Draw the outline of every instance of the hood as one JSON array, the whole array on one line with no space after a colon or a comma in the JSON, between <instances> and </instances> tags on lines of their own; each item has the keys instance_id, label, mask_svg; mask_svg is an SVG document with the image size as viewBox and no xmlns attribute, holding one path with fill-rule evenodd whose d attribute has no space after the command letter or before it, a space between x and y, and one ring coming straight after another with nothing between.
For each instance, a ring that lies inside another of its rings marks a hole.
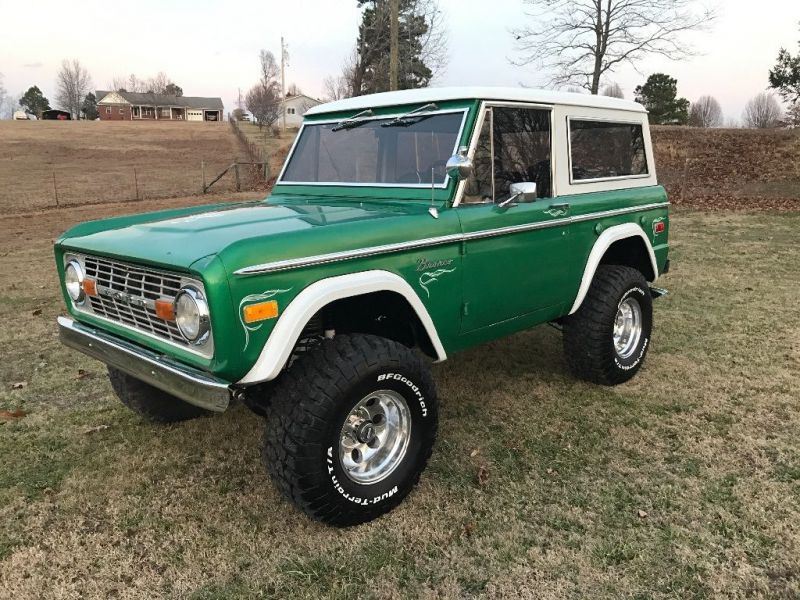
<instances>
[{"instance_id":1,"label":"hood","mask_svg":"<svg viewBox=\"0 0 800 600\"><path fill-rule=\"evenodd\" d=\"M420 235L416 227L397 226L397 219L417 215L424 216L424 222L435 222L427 212L427 207L414 203L378 201L372 202L321 199L283 202L273 196L269 202L241 203L197 207L102 220L79 225L64 233L58 241L62 248L169 268L187 270L197 260L213 254L221 255L230 271L258 261L294 258L315 253L315 247L328 252L399 241Z\"/></svg>"}]
</instances>

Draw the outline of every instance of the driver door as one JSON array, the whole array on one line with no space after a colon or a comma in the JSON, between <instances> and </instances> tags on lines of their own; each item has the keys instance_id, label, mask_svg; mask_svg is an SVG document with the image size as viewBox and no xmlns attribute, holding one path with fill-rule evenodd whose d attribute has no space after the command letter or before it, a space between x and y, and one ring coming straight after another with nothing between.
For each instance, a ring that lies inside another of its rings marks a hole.
<instances>
[{"instance_id":1,"label":"driver door","mask_svg":"<svg viewBox=\"0 0 800 600\"><path fill-rule=\"evenodd\" d=\"M485 109L482 128L473 159L473 172L466 182L458 212L463 232L466 236L463 283L464 307L461 332L468 332L539 311L544 315L551 312L555 315L564 301L564 291L567 287L568 207L552 198L552 121L550 108L517 106L492 106ZM520 199L505 206L500 205L510 197L512 183L535 182L537 191L535 199Z\"/></svg>"}]
</instances>

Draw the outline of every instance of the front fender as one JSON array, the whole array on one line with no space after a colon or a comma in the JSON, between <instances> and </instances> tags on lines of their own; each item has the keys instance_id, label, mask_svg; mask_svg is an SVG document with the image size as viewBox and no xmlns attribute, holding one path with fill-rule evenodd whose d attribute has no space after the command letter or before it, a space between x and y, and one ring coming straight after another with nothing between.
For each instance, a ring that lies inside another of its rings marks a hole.
<instances>
[{"instance_id":1,"label":"front fender","mask_svg":"<svg viewBox=\"0 0 800 600\"><path fill-rule=\"evenodd\" d=\"M238 384L252 384L271 380L277 377L290 357L297 341L309 319L325 306L337 300L382 291L394 292L403 296L415 311L432 342L438 361L446 360L446 354L434 324L425 306L409 283L397 274L382 270L371 270L322 279L308 286L292 300L280 316L254 365Z\"/></svg>"}]
</instances>

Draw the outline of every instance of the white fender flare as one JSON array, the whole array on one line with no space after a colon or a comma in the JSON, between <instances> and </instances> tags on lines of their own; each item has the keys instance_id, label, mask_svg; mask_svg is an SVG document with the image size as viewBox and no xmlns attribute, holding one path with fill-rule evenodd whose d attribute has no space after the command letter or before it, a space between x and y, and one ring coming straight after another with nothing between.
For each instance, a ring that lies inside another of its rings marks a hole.
<instances>
[{"instance_id":1,"label":"white fender flare","mask_svg":"<svg viewBox=\"0 0 800 600\"><path fill-rule=\"evenodd\" d=\"M296 296L284 310L252 368L238 383L243 384L252 384L275 379L280 373L289 358L300 335L308 320L327 304L340 299L381 291L396 292L405 298L417 314L432 342L438 361L446 360L446 354L433 322L426 308L412 287L402 278L396 274L381 270L372 270L323 279L311 284Z\"/></svg>"},{"instance_id":2,"label":"white fender flare","mask_svg":"<svg viewBox=\"0 0 800 600\"><path fill-rule=\"evenodd\" d=\"M617 241L638 236L643 240L648 251L650 262L655 275L653 282L658 278L659 273L654 252L649 239L642 228L637 223L626 223L611 227L602 232L596 241L591 251L584 270L579 290L569 314L575 313L580 307L584 300L602 258L610 246Z\"/></svg>"}]
</instances>

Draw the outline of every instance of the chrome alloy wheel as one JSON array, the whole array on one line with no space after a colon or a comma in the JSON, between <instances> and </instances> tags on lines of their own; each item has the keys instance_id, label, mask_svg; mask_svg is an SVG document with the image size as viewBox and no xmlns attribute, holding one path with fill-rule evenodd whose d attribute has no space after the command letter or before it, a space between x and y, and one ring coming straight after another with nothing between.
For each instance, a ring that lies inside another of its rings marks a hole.
<instances>
[{"instance_id":1,"label":"chrome alloy wheel","mask_svg":"<svg viewBox=\"0 0 800 600\"><path fill-rule=\"evenodd\" d=\"M364 485L377 483L389 476L404 459L409 443L411 432L411 414L405 399L397 392L389 390L380 390L370 394L357 403L346 419L341 431L339 451L340 462L348 478L356 483Z\"/></svg>"},{"instance_id":2,"label":"chrome alloy wheel","mask_svg":"<svg viewBox=\"0 0 800 600\"><path fill-rule=\"evenodd\" d=\"M638 346L642 335L643 322L641 305L634 297L627 297L620 305L618 309L614 324L613 339L615 350L619 357L623 359L629 358L634 352Z\"/></svg>"}]
</instances>

